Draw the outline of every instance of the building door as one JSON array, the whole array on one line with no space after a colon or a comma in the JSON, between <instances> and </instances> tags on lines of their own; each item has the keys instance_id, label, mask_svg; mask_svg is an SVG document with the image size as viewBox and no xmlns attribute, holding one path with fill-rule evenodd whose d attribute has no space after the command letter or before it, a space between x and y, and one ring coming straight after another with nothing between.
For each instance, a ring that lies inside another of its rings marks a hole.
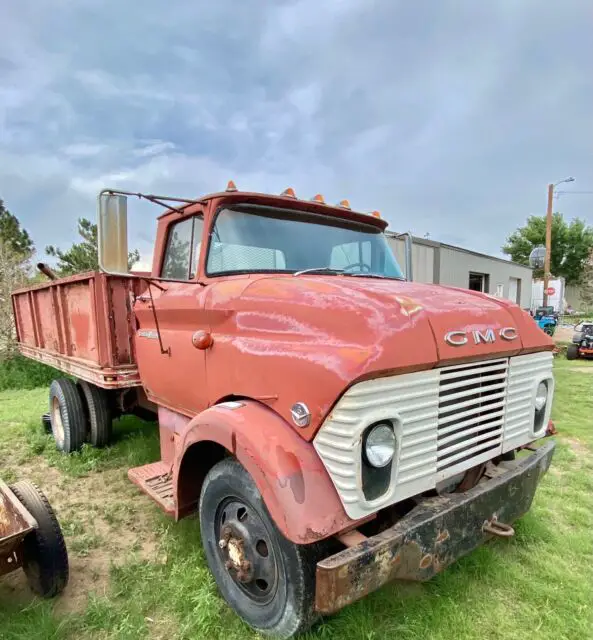
<instances>
[{"instance_id":1,"label":"building door","mask_svg":"<svg viewBox=\"0 0 593 640\"><path fill-rule=\"evenodd\" d=\"M509 293L508 297L511 302L519 302L519 293L521 289L520 286L519 278L509 278Z\"/></svg>"},{"instance_id":2,"label":"building door","mask_svg":"<svg viewBox=\"0 0 593 640\"><path fill-rule=\"evenodd\" d=\"M478 273L470 272L469 277L468 288L471 290L488 293L489 291L489 275L487 274Z\"/></svg>"}]
</instances>

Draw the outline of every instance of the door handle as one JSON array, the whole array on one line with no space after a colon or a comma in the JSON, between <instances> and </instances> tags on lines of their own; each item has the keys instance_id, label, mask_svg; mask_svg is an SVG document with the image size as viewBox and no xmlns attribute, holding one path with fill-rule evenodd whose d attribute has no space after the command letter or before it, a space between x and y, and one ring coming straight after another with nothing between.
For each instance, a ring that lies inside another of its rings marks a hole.
<instances>
[{"instance_id":1,"label":"door handle","mask_svg":"<svg viewBox=\"0 0 593 640\"><path fill-rule=\"evenodd\" d=\"M136 301L147 302L151 300L151 298L149 295L143 294L136 297Z\"/></svg>"}]
</instances>

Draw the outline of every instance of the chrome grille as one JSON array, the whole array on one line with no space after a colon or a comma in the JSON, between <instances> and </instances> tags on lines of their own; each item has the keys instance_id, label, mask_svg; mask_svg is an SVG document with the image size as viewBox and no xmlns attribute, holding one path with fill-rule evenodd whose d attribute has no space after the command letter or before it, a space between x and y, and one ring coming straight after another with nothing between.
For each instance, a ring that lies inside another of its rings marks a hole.
<instances>
[{"instance_id":1,"label":"chrome grille","mask_svg":"<svg viewBox=\"0 0 593 640\"><path fill-rule=\"evenodd\" d=\"M503 430L508 367L508 359L499 360L448 367L441 371L439 386L437 456L437 469L439 477L449 477L454 473L461 471L493 457L501 448Z\"/></svg>"}]
</instances>

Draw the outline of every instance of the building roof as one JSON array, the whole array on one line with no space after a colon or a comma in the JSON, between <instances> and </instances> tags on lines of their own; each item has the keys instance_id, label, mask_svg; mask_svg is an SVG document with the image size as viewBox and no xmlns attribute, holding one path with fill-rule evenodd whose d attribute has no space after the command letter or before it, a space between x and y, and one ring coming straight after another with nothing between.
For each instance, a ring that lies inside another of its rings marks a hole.
<instances>
[{"instance_id":1,"label":"building roof","mask_svg":"<svg viewBox=\"0 0 593 640\"><path fill-rule=\"evenodd\" d=\"M430 246L436 248L444 248L492 260L498 261L504 263L525 268L534 271L531 266L519 263L500 257L482 253L454 245L431 240L424 238L413 236L413 243L421 245ZM386 235L392 237L397 237L401 235L391 231L385 231Z\"/></svg>"}]
</instances>

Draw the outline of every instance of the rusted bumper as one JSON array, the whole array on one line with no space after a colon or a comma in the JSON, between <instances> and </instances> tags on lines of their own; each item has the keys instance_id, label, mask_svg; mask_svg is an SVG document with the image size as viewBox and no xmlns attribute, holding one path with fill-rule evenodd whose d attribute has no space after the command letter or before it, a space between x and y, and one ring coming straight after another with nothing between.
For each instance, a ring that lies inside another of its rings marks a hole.
<instances>
[{"instance_id":1,"label":"rusted bumper","mask_svg":"<svg viewBox=\"0 0 593 640\"><path fill-rule=\"evenodd\" d=\"M427 580L459 558L469 553L492 536L482 530L484 525L494 520L509 524L529 511L539 480L549 467L555 446L555 441L549 441L528 456L507 464L507 470L463 493L425 499L394 526L356 545L318 562L316 573L316 610L329 615L395 579L421 581Z\"/></svg>"}]
</instances>

